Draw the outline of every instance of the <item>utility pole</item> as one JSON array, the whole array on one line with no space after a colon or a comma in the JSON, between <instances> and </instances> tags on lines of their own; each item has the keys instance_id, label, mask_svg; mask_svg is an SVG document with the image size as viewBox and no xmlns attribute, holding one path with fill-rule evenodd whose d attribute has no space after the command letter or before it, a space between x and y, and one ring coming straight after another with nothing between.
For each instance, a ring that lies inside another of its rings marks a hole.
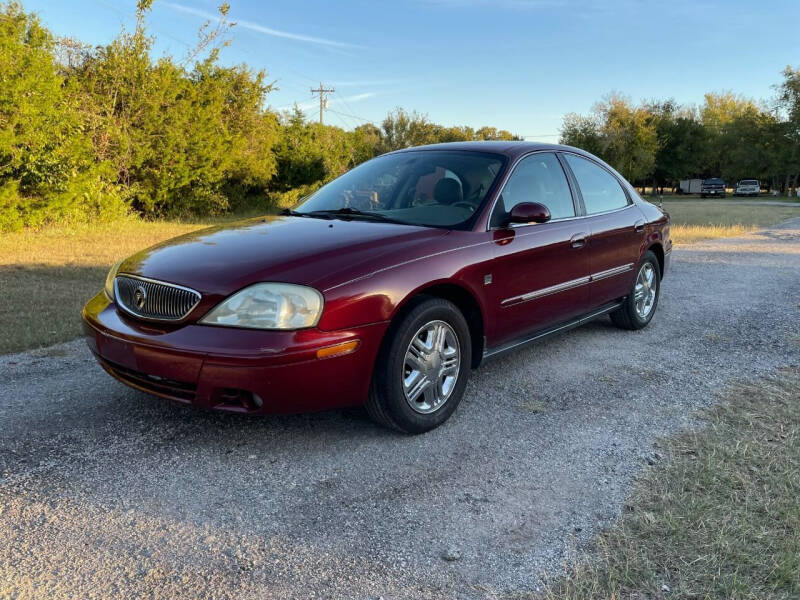
<instances>
[{"instance_id":1,"label":"utility pole","mask_svg":"<svg viewBox=\"0 0 800 600\"><path fill-rule=\"evenodd\" d=\"M318 89L311 88L311 94L318 94L320 99L320 106L319 123L323 125L323 111L327 106L327 94L335 92L335 88L325 88L321 82Z\"/></svg>"}]
</instances>

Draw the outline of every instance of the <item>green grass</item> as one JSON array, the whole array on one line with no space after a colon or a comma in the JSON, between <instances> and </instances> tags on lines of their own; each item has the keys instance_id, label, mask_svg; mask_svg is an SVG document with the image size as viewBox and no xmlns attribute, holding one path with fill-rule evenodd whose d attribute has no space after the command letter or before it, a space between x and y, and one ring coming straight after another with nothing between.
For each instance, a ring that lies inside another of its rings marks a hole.
<instances>
[{"instance_id":1,"label":"green grass","mask_svg":"<svg viewBox=\"0 0 800 600\"><path fill-rule=\"evenodd\" d=\"M117 260L158 242L212 224L244 218L240 215L194 222L153 222L131 219L112 224L75 227L53 227L40 231L26 231L0 235L0 288L3 292L3 300L0 304L0 354L46 346L76 338L80 335L80 310L85 301L101 289L108 269ZM736 205L719 201L705 200L694 202L665 202L664 207L672 214L672 238L678 245L709 238L741 235L757 227L773 224L792 217L800 216L800 206Z\"/></svg>"},{"instance_id":2,"label":"green grass","mask_svg":"<svg viewBox=\"0 0 800 600\"><path fill-rule=\"evenodd\" d=\"M588 557L550 585L541 598L577 600L596 599L694 598L711 600L736 599L787 599L800 597L800 369L794 368L760 381L735 386L724 395L720 404L706 412L707 427L700 431L685 433L663 443L666 460L649 470L637 483L621 523L598 537Z\"/></svg>"}]
</instances>

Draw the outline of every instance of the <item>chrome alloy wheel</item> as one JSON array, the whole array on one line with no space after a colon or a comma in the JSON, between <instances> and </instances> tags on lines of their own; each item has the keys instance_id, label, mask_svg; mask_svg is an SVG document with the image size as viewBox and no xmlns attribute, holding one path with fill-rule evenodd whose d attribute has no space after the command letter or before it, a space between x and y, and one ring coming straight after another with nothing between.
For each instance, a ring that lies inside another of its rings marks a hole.
<instances>
[{"instance_id":1,"label":"chrome alloy wheel","mask_svg":"<svg viewBox=\"0 0 800 600\"><path fill-rule=\"evenodd\" d=\"M436 320L423 325L412 338L405 355L403 366L403 389L406 401L413 410L422 414L429 414L440 408L450 396L456 384L460 370L461 355L458 338L453 328L447 322Z\"/></svg>"},{"instance_id":2,"label":"chrome alloy wheel","mask_svg":"<svg viewBox=\"0 0 800 600\"><path fill-rule=\"evenodd\" d=\"M645 262L640 269L637 278L634 290L634 308L639 318L643 320L647 319L654 306L656 298L658 284L654 267L651 262Z\"/></svg>"}]
</instances>

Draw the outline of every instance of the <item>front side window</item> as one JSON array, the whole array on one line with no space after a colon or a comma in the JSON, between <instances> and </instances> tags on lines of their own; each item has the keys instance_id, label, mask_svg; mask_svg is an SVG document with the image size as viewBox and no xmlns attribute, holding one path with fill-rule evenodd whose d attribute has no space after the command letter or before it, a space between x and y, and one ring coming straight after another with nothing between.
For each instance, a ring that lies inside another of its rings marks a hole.
<instances>
[{"instance_id":1,"label":"front side window","mask_svg":"<svg viewBox=\"0 0 800 600\"><path fill-rule=\"evenodd\" d=\"M479 152L426 150L396 153L382 156L362 164L324 186L295 209L298 214L313 216L344 211L348 218L379 218L405 224L446 227L456 227L465 223L475 215L504 165L506 159L500 155Z\"/></svg>"},{"instance_id":2,"label":"front side window","mask_svg":"<svg viewBox=\"0 0 800 600\"><path fill-rule=\"evenodd\" d=\"M624 207L630 203L618 180L607 171L589 160L570 154L565 154L566 159L576 179L582 195L587 214L592 214L604 212Z\"/></svg>"},{"instance_id":3,"label":"front side window","mask_svg":"<svg viewBox=\"0 0 800 600\"><path fill-rule=\"evenodd\" d=\"M564 171L554 153L536 153L521 160L514 170L505 185L492 217L491 227L502 226L512 208L518 204L528 202L537 202L546 206L551 214L551 219L574 217L575 211L571 193Z\"/></svg>"}]
</instances>

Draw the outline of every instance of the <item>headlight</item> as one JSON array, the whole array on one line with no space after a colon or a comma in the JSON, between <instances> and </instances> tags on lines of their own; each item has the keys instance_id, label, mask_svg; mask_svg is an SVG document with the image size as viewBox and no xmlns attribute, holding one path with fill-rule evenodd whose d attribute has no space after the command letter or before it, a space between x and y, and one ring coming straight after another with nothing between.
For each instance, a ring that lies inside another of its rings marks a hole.
<instances>
[{"instance_id":1,"label":"headlight","mask_svg":"<svg viewBox=\"0 0 800 600\"><path fill-rule=\"evenodd\" d=\"M105 282L105 286L104 290L108 298L113 301L115 296L114 293L114 280L119 269L124 259L114 264L109 271L106 278Z\"/></svg>"},{"instance_id":2,"label":"headlight","mask_svg":"<svg viewBox=\"0 0 800 600\"><path fill-rule=\"evenodd\" d=\"M281 283L259 283L244 289L233 295L212 309L200 322L206 324L248 328L290 330L316 326L321 314L324 302L322 295L315 289L303 286Z\"/></svg>"}]
</instances>

